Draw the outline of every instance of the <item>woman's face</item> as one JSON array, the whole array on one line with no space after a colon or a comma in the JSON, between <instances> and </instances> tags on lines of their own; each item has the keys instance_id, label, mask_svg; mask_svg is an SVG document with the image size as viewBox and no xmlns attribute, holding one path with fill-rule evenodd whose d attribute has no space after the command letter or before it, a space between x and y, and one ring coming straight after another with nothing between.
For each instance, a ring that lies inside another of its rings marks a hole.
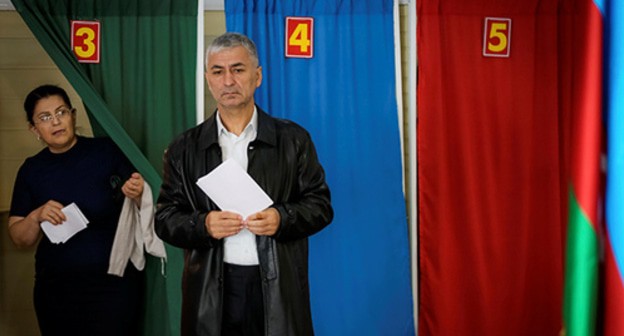
<instances>
[{"instance_id":1,"label":"woman's face","mask_svg":"<svg viewBox=\"0 0 624 336\"><path fill-rule=\"evenodd\" d=\"M33 121L34 125L31 125L31 130L45 142L52 153L61 153L67 151L76 143L77 139L75 133L75 111L69 107L60 96L50 96L40 99L36 104L33 113Z\"/></svg>"}]
</instances>

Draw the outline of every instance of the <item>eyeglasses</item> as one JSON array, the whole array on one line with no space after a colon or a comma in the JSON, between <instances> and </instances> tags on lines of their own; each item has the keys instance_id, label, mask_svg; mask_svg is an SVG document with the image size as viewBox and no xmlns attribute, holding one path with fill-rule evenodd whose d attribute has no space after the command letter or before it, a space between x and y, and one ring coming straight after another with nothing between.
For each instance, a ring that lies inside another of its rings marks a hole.
<instances>
[{"instance_id":1,"label":"eyeglasses","mask_svg":"<svg viewBox=\"0 0 624 336\"><path fill-rule=\"evenodd\" d=\"M62 108L54 112L54 114L46 113L42 114L37 117L38 121L38 122L35 123L44 124L51 124L55 118L56 119L61 120L68 116L76 110L74 109Z\"/></svg>"}]
</instances>

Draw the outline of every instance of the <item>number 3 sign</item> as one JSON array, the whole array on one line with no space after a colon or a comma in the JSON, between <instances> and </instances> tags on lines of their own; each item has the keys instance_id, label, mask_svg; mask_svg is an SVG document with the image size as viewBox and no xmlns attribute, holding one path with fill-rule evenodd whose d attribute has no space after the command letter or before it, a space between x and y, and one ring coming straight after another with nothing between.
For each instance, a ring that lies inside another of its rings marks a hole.
<instances>
[{"instance_id":1,"label":"number 3 sign","mask_svg":"<svg viewBox=\"0 0 624 336\"><path fill-rule=\"evenodd\" d=\"M100 22L96 21L71 21L71 41L72 43L71 48L79 63L100 63Z\"/></svg>"},{"instance_id":2,"label":"number 3 sign","mask_svg":"<svg viewBox=\"0 0 624 336\"><path fill-rule=\"evenodd\" d=\"M496 18L488 17L485 18L484 31L483 52L483 56L490 57L509 57L510 53L511 35L511 19L507 18Z\"/></svg>"},{"instance_id":3,"label":"number 3 sign","mask_svg":"<svg viewBox=\"0 0 624 336\"><path fill-rule=\"evenodd\" d=\"M313 29L313 18L309 17L286 17L285 52L285 57L302 58L313 58L313 46L314 42Z\"/></svg>"}]
</instances>

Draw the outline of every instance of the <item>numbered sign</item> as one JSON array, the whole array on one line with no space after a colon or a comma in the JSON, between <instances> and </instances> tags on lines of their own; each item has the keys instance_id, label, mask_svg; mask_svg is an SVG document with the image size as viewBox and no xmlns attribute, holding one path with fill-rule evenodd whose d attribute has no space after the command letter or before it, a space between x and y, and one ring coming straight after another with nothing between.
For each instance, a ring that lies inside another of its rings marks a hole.
<instances>
[{"instance_id":1,"label":"numbered sign","mask_svg":"<svg viewBox=\"0 0 624 336\"><path fill-rule=\"evenodd\" d=\"M285 42L285 56L295 58L312 58L313 56L314 35L313 24L313 18L309 17L286 17Z\"/></svg>"},{"instance_id":2,"label":"numbered sign","mask_svg":"<svg viewBox=\"0 0 624 336\"><path fill-rule=\"evenodd\" d=\"M78 61L82 63L100 63L100 22L96 21L75 21L71 20L71 48Z\"/></svg>"},{"instance_id":3,"label":"numbered sign","mask_svg":"<svg viewBox=\"0 0 624 336\"><path fill-rule=\"evenodd\" d=\"M483 55L487 57L509 57L510 53L511 37L511 19L507 18L498 18L489 17L485 18L484 29Z\"/></svg>"}]
</instances>

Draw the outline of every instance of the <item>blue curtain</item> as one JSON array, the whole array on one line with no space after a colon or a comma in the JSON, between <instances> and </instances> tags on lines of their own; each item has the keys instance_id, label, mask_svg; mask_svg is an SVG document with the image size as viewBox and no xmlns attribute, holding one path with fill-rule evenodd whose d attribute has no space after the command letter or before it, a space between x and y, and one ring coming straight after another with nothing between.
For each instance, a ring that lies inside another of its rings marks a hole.
<instances>
[{"instance_id":1,"label":"blue curtain","mask_svg":"<svg viewBox=\"0 0 624 336\"><path fill-rule=\"evenodd\" d=\"M328 178L335 214L333 224L310 239L310 275L312 308L316 334L322 335L414 335L412 296L410 281L408 228L402 184L401 154L396 101L393 24L393 0L348 1L332 0L321 1L293 0L227 0L225 4L227 30L244 33L256 41L264 77L262 85L256 93L257 104L274 116L293 120L307 129L311 134ZM284 58L286 16L304 16L314 18L313 59Z\"/></svg>"}]
</instances>

